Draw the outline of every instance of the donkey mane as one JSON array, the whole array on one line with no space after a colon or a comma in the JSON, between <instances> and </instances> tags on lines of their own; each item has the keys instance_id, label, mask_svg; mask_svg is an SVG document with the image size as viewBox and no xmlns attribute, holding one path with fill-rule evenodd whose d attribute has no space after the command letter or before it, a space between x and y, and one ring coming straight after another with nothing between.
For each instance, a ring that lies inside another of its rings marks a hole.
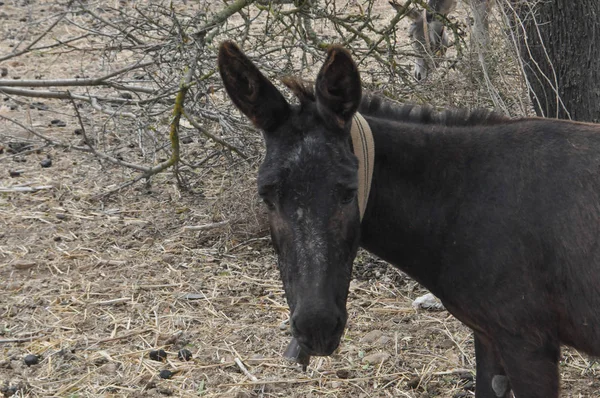
<instances>
[{"instance_id":1,"label":"donkey mane","mask_svg":"<svg viewBox=\"0 0 600 398\"><path fill-rule=\"evenodd\" d=\"M433 124L449 126L469 126L502 124L511 119L497 112L479 108L472 110L461 108L444 109L439 111L428 105L404 104L385 98L373 93L365 93L362 98L359 110L363 115L402 122L425 124ZM316 101L314 83L293 77L286 77L282 81L294 94L300 102L301 106Z\"/></svg>"}]
</instances>

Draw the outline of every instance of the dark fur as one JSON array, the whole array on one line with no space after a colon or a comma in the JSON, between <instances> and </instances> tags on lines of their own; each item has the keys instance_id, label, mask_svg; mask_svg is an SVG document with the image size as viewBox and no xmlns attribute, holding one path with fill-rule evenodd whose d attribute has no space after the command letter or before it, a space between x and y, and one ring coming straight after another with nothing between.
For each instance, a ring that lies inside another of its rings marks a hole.
<instances>
[{"instance_id":1,"label":"dark fur","mask_svg":"<svg viewBox=\"0 0 600 398\"><path fill-rule=\"evenodd\" d=\"M359 108L372 128L376 149L374 177L366 213L359 227L357 202L347 201L356 183L356 163L348 144L348 113L359 105L351 95L361 80L346 50L333 46L318 79L316 96L296 81L288 84L301 99L300 108L277 103L279 99L260 98L273 109L289 109L284 122L264 122L273 130L265 133L267 155L259 173L259 190L270 206L271 230L292 315L293 334L310 354L329 354L338 343L346 316L345 306L351 267L360 230L360 245L408 273L440 298L448 310L474 331L477 365L476 398L496 398L492 383L494 376L506 375L517 398L558 398L558 363L561 342L593 355L600 356L600 163L600 126L547 119L509 120L490 112L434 111L429 108L396 105L374 97L364 97ZM231 66L229 57L246 57L231 43L223 43L219 60L222 74L248 73L256 78L256 71L242 72ZM229 94L238 105L240 87L246 80L223 79ZM307 220L294 216L300 207L310 214L311 230L301 224ZM325 104L320 102L319 89L330 94ZM323 238L316 245L308 233ZM268 107L262 107L261 115L272 114ZM508 389L500 396L509 397Z\"/></svg>"}]
</instances>

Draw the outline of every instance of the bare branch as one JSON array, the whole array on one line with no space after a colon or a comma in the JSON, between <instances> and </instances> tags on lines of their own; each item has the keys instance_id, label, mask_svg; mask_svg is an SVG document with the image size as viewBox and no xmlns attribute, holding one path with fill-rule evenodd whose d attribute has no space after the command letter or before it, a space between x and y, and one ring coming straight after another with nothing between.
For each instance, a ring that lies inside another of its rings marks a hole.
<instances>
[{"instance_id":1,"label":"bare branch","mask_svg":"<svg viewBox=\"0 0 600 398\"><path fill-rule=\"evenodd\" d=\"M76 86L88 86L109 85L113 84L107 80L113 77L118 76L130 71L146 67L154 64L154 60L141 63L136 63L117 70L103 76L95 78L64 79L50 80L18 80L0 79L0 91L4 87L53 87ZM155 90L145 88L131 87L131 90L142 89L145 92L155 93Z\"/></svg>"},{"instance_id":2,"label":"bare branch","mask_svg":"<svg viewBox=\"0 0 600 398\"><path fill-rule=\"evenodd\" d=\"M66 14L63 13L41 34L22 50L9 54L5 56L0 56L0 62L22 55L30 51L35 44L36 44L46 36L59 22L63 20Z\"/></svg>"},{"instance_id":3,"label":"bare branch","mask_svg":"<svg viewBox=\"0 0 600 398\"><path fill-rule=\"evenodd\" d=\"M203 134L203 135L225 147L231 151L237 154L244 159L248 159L248 156L239 149L216 136L212 134L206 129L199 124L188 112L184 110L183 115L190 123L194 127Z\"/></svg>"}]
</instances>

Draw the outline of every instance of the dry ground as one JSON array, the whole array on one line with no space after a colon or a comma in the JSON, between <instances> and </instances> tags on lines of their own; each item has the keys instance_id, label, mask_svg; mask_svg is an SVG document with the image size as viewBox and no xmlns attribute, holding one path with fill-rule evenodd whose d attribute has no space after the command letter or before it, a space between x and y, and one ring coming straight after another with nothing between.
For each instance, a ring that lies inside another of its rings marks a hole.
<instances>
[{"instance_id":1,"label":"dry ground","mask_svg":"<svg viewBox=\"0 0 600 398\"><path fill-rule=\"evenodd\" d=\"M425 292L411 280L363 252L359 256L349 299L349 324L340 349L331 358L314 358L306 372L280 357L290 338L282 324L288 315L269 240L265 232L243 238L231 233L230 225L199 233L182 227L226 221L228 214L218 211L221 191L235 184L248 188L245 200L256 206L253 169L235 174L225 166L205 172L196 192L180 192L170 172L156 177L151 186L138 185L101 201L93 196L132 177L129 171L102 163L86 155L69 150L36 145L37 151L0 154L0 188L8 188L0 197L0 394L24 397L149 397L172 396L234 397L473 397L474 348L468 330L446 312L417 312L410 306L413 299ZM48 110L31 109L28 101L0 96L0 113L21 120L52 137L69 138L78 125L64 103L47 99ZM8 67L9 77L64 77L93 66L95 72L103 69L96 60L65 60L63 55L46 54L0 65ZM600 397L596 363L570 350L565 350L561 364L565 397ZM32 15L58 6L50 2L5 2L0 7L0 37L5 40L10 29L17 29ZM8 122L0 122L1 145L7 145L10 137L29 138ZM169 354L163 363L149 359L149 351L162 348ZM177 359L177 352L184 347L191 351L194 358L188 362ZM24 364L26 354L38 355L40 363L29 367ZM37 192L13 192L18 187L45 187ZM167 369L174 373L171 379L161 379L158 372ZM40 160L50 157L54 163L48 168L40 168ZM66 122L66 127L51 126L50 121L58 118ZM382 354L380 362L365 362L373 354ZM9 40L0 43L0 54L9 50ZM22 171L19 177L9 178L9 171ZM247 373L243 372L236 359L244 363Z\"/></svg>"}]
</instances>

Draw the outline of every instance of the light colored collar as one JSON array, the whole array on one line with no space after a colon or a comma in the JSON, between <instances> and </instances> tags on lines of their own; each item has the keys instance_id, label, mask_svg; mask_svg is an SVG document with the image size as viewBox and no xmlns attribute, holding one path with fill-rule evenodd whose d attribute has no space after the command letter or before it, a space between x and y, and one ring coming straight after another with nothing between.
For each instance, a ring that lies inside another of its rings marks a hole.
<instances>
[{"instance_id":1,"label":"light colored collar","mask_svg":"<svg viewBox=\"0 0 600 398\"><path fill-rule=\"evenodd\" d=\"M353 117L351 129L351 136L354 154L358 159L359 164L358 171L358 202L360 213L360 218L362 222L370 192L372 180L375 150L373 137L368 123L360 113L356 112Z\"/></svg>"}]
</instances>

